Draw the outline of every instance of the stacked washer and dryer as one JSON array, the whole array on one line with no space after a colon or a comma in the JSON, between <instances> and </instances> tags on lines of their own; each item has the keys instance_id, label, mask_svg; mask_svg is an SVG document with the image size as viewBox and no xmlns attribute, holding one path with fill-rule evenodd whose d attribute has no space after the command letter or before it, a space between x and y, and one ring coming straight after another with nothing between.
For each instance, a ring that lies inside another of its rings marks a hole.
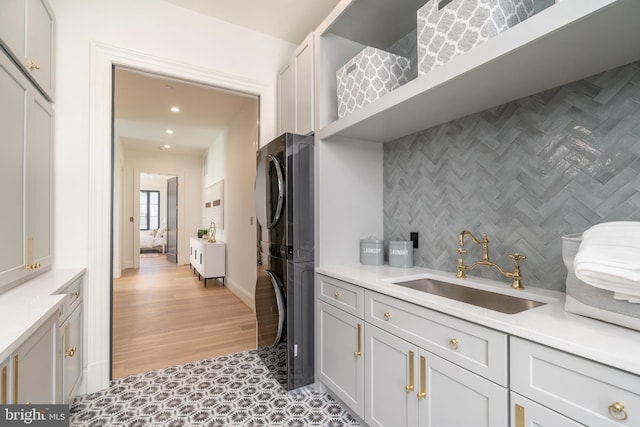
<instances>
[{"instance_id":1,"label":"stacked washer and dryer","mask_svg":"<svg viewBox=\"0 0 640 427\"><path fill-rule=\"evenodd\" d=\"M312 383L314 379L314 205L313 137L285 133L257 151L257 164L255 190L258 241L257 250L257 279L255 295L258 352L269 369L286 390L290 390Z\"/></svg>"}]
</instances>

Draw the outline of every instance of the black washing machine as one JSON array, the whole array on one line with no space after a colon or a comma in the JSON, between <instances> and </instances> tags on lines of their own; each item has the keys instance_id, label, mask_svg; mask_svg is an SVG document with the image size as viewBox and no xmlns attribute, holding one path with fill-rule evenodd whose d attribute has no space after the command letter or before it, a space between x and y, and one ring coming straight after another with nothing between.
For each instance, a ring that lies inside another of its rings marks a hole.
<instances>
[{"instance_id":1,"label":"black washing machine","mask_svg":"<svg viewBox=\"0 0 640 427\"><path fill-rule=\"evenodd\" d=\"M262 148L258 151L255 190L258 223L257 278L255 297L257 324L257 338L259 355L276 378L288 391L314 382L314 321L313 317L314 255L314 190L313 167L313 137L285 133Z\"/></svg>"}]
</instances>

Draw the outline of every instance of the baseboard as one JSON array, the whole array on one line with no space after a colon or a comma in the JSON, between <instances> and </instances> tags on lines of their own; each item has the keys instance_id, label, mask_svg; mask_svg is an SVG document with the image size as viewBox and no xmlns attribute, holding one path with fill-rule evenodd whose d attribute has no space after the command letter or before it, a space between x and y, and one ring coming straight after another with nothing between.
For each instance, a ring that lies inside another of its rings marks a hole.
<instances>
[{"instance_id":1,"label":"baseboard","mask_svg":"<svg viewBox=\"0 0 640 427\"><path fill-rule=\"evenodd\" d=\"M255 296L250 293L236 282L229 278L225 276L225 286L241 300L250 309L255 313Z\"/></svg>"}]
</instances>

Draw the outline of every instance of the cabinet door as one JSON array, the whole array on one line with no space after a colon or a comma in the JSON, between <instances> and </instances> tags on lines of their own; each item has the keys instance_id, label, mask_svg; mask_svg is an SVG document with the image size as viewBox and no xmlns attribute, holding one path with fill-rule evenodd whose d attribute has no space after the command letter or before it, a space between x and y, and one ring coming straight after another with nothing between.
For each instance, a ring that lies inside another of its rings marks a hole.
<instances>
[{"instance_id":1,"label":"cabinet door","mask_svg":"<svg viewBox=\"0 0 640 427\"><path fill-rule=\"evenodd\" d=\"M369 426L401 426L412 427L417 425L417 405L418 401L415 384L415 369L419 351L417 347L374 326L367 325L365 336L365 420Z\"/></svg>"},{"instance_id":2,"label":"cabinet door","mask_svg":"<svg viewBox=\"0 0 640 427\"><path fill-rule=\"evenodd\" d=\"M29 86L28 82L7 56L0 52L0 127L2 131L2 154L0 158L0 180L3 184L3 207L0 211L0 233L2 240L0 247L0 288L25 276L25 213L24 186L25 162L24 158L25 130L27 126L25 113L27 109Z\"/></svg>"},{"instance_id":3,"label":"cabinet door","mask_svg":"<svg viewBox=\"0 0 640 427\"><path fill-rule=\"evenodd\" d=\"M323 382L337 397L343 401L361 418L364 414L364 374L363 345L364 321L346 313L321 301L317 301L316 342L316 372L319 380Z\"/></svg>"},{"instance_id":4,"label":"cabinet door","mask_svg":"<svg viewBox=\"0 0 640 427\"><path fill-rule=\"evenodd\" d=\"M51 105L38 93L33 91L33 96L29 98L27 121L26 169L27 221L27 235L30 239L30 258L32 263L40 264L41 268L51 265L53 256L52 221L53 214L52 167L53 132L53 111Z\"/></svg>"},{"instance_id":5,"label":"cabinet door","mask_svg":"<svg viewBox=\"0 0 640 427\"><path fill-rule=\"evenodd\" d=\"M26 52L24 54L24 63L32 77L50 99L53 99L54 65L54 17L51 10L44 0L27 0Z\"/></svg>"},{"instance_id":6,"label":"cabinet door","mask_svg":"<svg viewBox=\"0 0 640 427\"><path fill-rule=\"evenodd\" d=\"M443 426L452 427L508 427L508 390L469 371L423 350L418 361L418 377L416 387L427 395L418 403L419 419L419 426L424 427L439 427Z\"/></svg>"},{"instance_id":7,"label":"cabinet door","mask_svg":"<svg viewBox=\"0 0 640 427\"><path fill-rule=\"evenodd\" d=\"M314 35L312 32L297 49L294 53L295 83L295 92L294 99L295 111L294 115L295 121L295 133L306 135L314 131L314 125L314 112L313 108L314 102L314 69L313 65L314 53Z\"/></svg>"},{"instance_id":8,"label":"cabinet door","mask_svg":"<svg viewBox=\"0 0 640 427\"><path fill-rule=\"evenodd\" d=\"M18 404L35 403L42 404L55 403L54 377L55 369L55 353L54 326L55 320L53 316L15 352L12 358L12 378L14 389L13 401Z\"/></svg>"},{"instance_id":9,"label":"cabinet door","mask_svg":"<svg viewBox=\"0 0 640 427\"><path fill-rule=\"evenodd\" d=\"M61 390L63 403L67 403L71 401L74 395L82 375L83 365L82 340L82 307L78 306L64 323L58 328L59 352L59 356L62 361Z\"/></svg>"},{"instance_id":10,"label":"cabinet door","mask_svg":"<svg viewBox=\"0 0 640 427\"><path fill-rule=\"evenodd\" d=\"M25 0L0 0L0 9L3 13L0 13L0 39L5 47L19 57L21 57L24 51L25 41L26 4Z\"/></svg>"},{"instance_id":11,"label":"cabinet door","mask_svg":"<svg viewBox=\"0 0 640 427\"><path fill-rule=\"evenodd\" d=\"M295 108L294 65L290 62L278 72L278 134L295 131Z\"/></svg>"},{"instance_id":12,"label":"cabinet door","mask_svg":"<svg viewBox=\"0 0 640 427\"><path fill-rule=\"evenodd\" d=\"M515 393L511 392L511 427L581 427L582 425L564 416Z\"/></svg>"},{"instance_id":13,"label":"cabinet door","mask_svg":"<svg viewBox=\"0 0 640 427\"><path fill-rule=\"evenodd\" d=\"M9 393L10 393L10 379L9 364L9 360L5 360L0 363L0 405L10 404L11 400Z\"/></svg>"}]
</instances>

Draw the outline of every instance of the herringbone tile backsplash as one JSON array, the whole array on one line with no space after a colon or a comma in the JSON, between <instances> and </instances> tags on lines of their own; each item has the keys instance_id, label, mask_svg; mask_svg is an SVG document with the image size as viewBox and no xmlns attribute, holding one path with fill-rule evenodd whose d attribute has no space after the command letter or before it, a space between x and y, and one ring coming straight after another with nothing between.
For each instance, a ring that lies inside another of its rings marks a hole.
<instances>
[{"instance_id":1,"label":"herringbone tile backsplash","mask_svg":"<svg viewBox=\"0 0 640 427\"><path fill-rule=\"evenodd\" d=\"M384 145L384 240L408 240L410 231L420 232L420 247L415 254L415 265L455 272L457 236L464 229L489 235L491 258L509 272L514 263L506 255L518 251L528 257L522 263L523 284L563 291L566 272L561 258L561 235L582 232L593 224L616 220L640 220L640 62L637 62L404 137ZM482 257L481 247L465 242L467 265ZM469 274L508 281L491 269L482 267Z\"/></svg>"}]
</instances>

